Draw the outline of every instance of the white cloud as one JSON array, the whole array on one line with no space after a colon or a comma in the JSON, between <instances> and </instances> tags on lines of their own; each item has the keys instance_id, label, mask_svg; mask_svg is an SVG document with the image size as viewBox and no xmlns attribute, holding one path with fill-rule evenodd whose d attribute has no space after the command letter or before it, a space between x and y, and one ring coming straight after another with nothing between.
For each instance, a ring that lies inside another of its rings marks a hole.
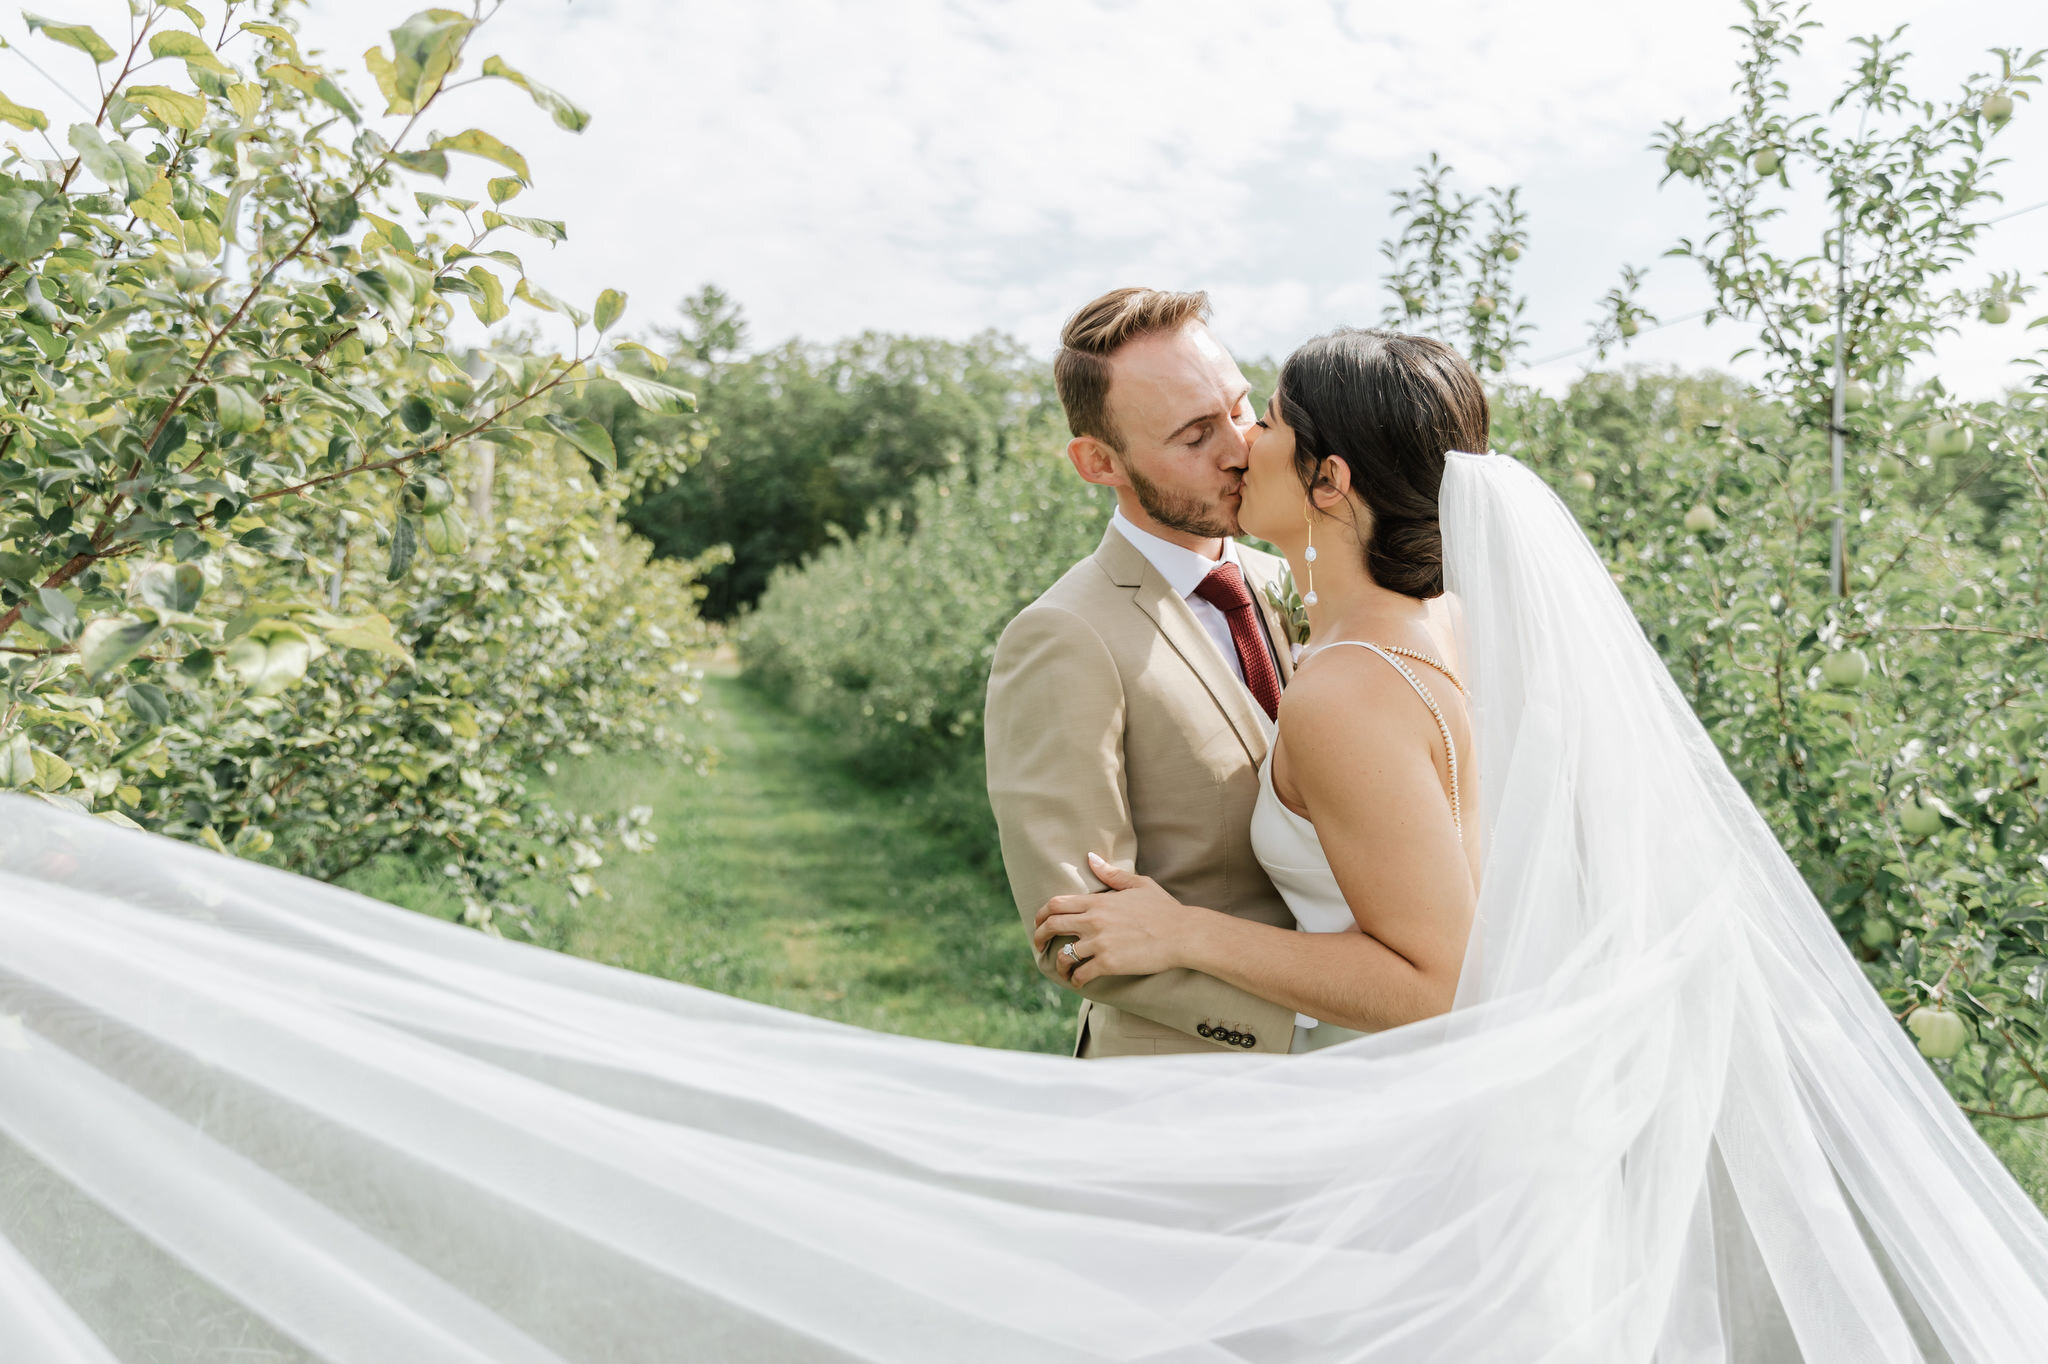
<instances>
[{"instance_id":1,"label":"white cloud","mask_svg":"<svg viewBox=\"0 0 2048 1364\"><path fill-rule=\"evenodd\" d=\"M961 335L994 325L1046 351L1064 314L1103 288L1128 281L1213 290L1222 334L1247 353L1277 352L1329 324L1375 319L1389 192L1429 150L1441 151L1468 185L1520 183L1533 223L1521 284L1531 297L1538 358L1575 346L1622 261L1655 266L1647 298L1669 317L1704 301L1696 273L1660 253L1698 220L1687 186L1655 187L1661 168L1645 143L1667 117L1712 118L1729 108L1738 6L1622 4L1621 0L1451 0L1433 5L1213 0L588 0L546 4L508 3L478 41L589 107L596 117L581 138L559 131L511 89L485 85L450 95L449 129L473 122L502 133L530 157L537 183L517 207L570 223L568 244L526 252L542 283L573 297L615 284L634 296L628 326L666 320L677 298L711 280L740 297L761 341L880 328ZM1820 0L1813 13L1828 22L1796 76L1817 99L1848 66L1847 37L1911 20L1926 80L1947 84L1994 42L2048 41L2036 0L1983 0L1959 10L1919 0ZM417 6L388 0L317 0L301 13L306 37L361 73L360 52ZM2004 142L2015 206L2048 194L2048 99L2024 109ZM1718 363L1737 345L1733 330L1690 325L1648 336L1637 355L1692 364ZM2048 254L2048 210L1987 236L1983 267L2036 264ZM1995 387L2012 328L1953 346L1945 364L1967 388ZM0 87L23 99L34 79L7 74ZM1552 382L1573 372L1568 362L1537 371Z\"/></svg>"}]
</instances>

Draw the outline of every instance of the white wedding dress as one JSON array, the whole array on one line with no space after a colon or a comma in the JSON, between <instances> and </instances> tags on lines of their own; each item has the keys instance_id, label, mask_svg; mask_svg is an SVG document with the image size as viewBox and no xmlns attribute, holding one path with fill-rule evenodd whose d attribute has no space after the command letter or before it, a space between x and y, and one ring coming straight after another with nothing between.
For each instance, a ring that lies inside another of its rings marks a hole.
<instances>
[{"instance_id":1,"label":"white wedding dress","mask_svg":"<svg viewBox=\"0 0 2048 1364\"><path fill-rule=\"evenodd\" d=\"M652 1364L674 1360L922 1364L1531 1361L2032 1361L2048 1350L2048 1225L1973 1133L1873 991L1676 691L1572 517L1530 472L1504 457L1453 456L1442 499L1449 585L1464 607L1460 652L1474 701L1475 822L1486 854L1474 935L1452 1014L1303 1055L1164 1056L1090 1062L881 1036L489 938L337 890L16 798L0 803L0 1361L233 1361L375 1364Z\"/></svg>"}]
</instances>

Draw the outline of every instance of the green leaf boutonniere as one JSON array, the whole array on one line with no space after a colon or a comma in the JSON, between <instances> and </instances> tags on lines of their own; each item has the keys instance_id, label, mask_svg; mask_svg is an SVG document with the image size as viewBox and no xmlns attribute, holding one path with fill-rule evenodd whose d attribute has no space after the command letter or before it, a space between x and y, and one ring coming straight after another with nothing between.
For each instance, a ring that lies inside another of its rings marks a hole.
<instances>
[{"instance_id":1,"label":"green leaf boutonniere","mask_svg":"<svg viewBox=\"0 0 2048 1364\"><path fill-rule=\"evenodd\" d=\"M1279 578L1265 587L1264 592L1267 602L1279 617L1291 645L1306 645L1310 638L1310 627L1305 605L1296 590L1290 573L1283 569Z\"/></svg>"}]
</instances>

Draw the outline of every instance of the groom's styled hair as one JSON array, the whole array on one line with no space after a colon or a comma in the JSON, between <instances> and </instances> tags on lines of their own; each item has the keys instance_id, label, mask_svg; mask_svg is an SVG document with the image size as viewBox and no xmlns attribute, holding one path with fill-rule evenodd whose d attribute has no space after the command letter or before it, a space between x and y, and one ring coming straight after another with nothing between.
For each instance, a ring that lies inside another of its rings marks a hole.
<instances>
[{"instance_id":1,"label":"groom's styled hair","mask_svg":"<svg viewBox=\"0 0 2048 1364\"><path fill-rule=\"evenodd\" d=\"M1157 333L1176 331L1189 322L1208 319L1210 308L1207 292L1175 292L1136 287L1115 289L1083 306L1067 322L1061 333L1061 347L1054 361L1054 381L1073 436L1093 436L1121 454L1123 441L1109 412L1110 358L1127 343Z\"/></svg>"}]
</instances>

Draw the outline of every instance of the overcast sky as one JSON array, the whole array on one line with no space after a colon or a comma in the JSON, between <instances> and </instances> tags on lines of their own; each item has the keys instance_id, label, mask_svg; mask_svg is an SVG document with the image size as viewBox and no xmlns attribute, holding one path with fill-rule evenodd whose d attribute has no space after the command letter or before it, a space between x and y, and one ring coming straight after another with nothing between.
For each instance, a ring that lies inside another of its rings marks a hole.
<instances>
[{"instance_id":1,"label":"overcast sky","mask_svg":"<svg viewBox=\"0 0 2048 1364\"><path fill-rule=\"evenodd\" d=\"M741 300L760 344L798 334L821 341L870 328L961 336L995 326L1048 354L1063 316L1095 293L1126 282L1211 290L1222 339L1245 354L1278 353L1329 325L1376 321L1384 302L1378 244L1389 230L1388 195L1432 149L1453 163L1464 186L1522 185L1533 238L1519 277L1538 328L1529 360L1576 348L1622 262L1654 267L1644 301L1668 319L1705 303L1695 266L1659 257L1680 234L1700 229L1698 195L1681 181L1658 189L1661 163L1645 146L1663 119L1716 117L1732 109L1737 3L1624 0L1441 0L1433 4L1191 0L510 0L476 42L583 103L595 116L581 137L559 129L496 83L451 94L446 130L475 123L502 134L530 158L537 183L514 208L569 222L568 243L526 252L539 283L583 300L609 284L632 294L626 328L672 320L676 300L710 280ZM2035 0L1817 0L1811 12L1826 23L1795 76L1797 91L1817 105L1837 89L1852 35L1911 22L1918 89L1945 95L1997 45L2048 46L2048 7ZM359 54L416 6L384 0L316 0L301 12L306 42L349 66L354 90L372 89ZM2022 110L2000 142L2008 209L2048 200L2048 98ZM2023 346L2017 322L1998 332L1978 326L1945 347L1942 371L1963 388L1989 391L2018 374L2003 362ZM1694 365L1720 363L1742 342L1735 329L1689 323L1644 336L1631 358ZM1993 228L1979 257L1984 270L2048 264L2048 209ZM90 18L112 37L126 22L111 0L44 0L54 17ZM42 80L0 51L0 89L24 103L54 102ZM1554 387L1585 362L1577 357L1539 366L1528 376ZM33 51L54 72L78 67L44 43Z\"/></svg>"}]
</instances>

